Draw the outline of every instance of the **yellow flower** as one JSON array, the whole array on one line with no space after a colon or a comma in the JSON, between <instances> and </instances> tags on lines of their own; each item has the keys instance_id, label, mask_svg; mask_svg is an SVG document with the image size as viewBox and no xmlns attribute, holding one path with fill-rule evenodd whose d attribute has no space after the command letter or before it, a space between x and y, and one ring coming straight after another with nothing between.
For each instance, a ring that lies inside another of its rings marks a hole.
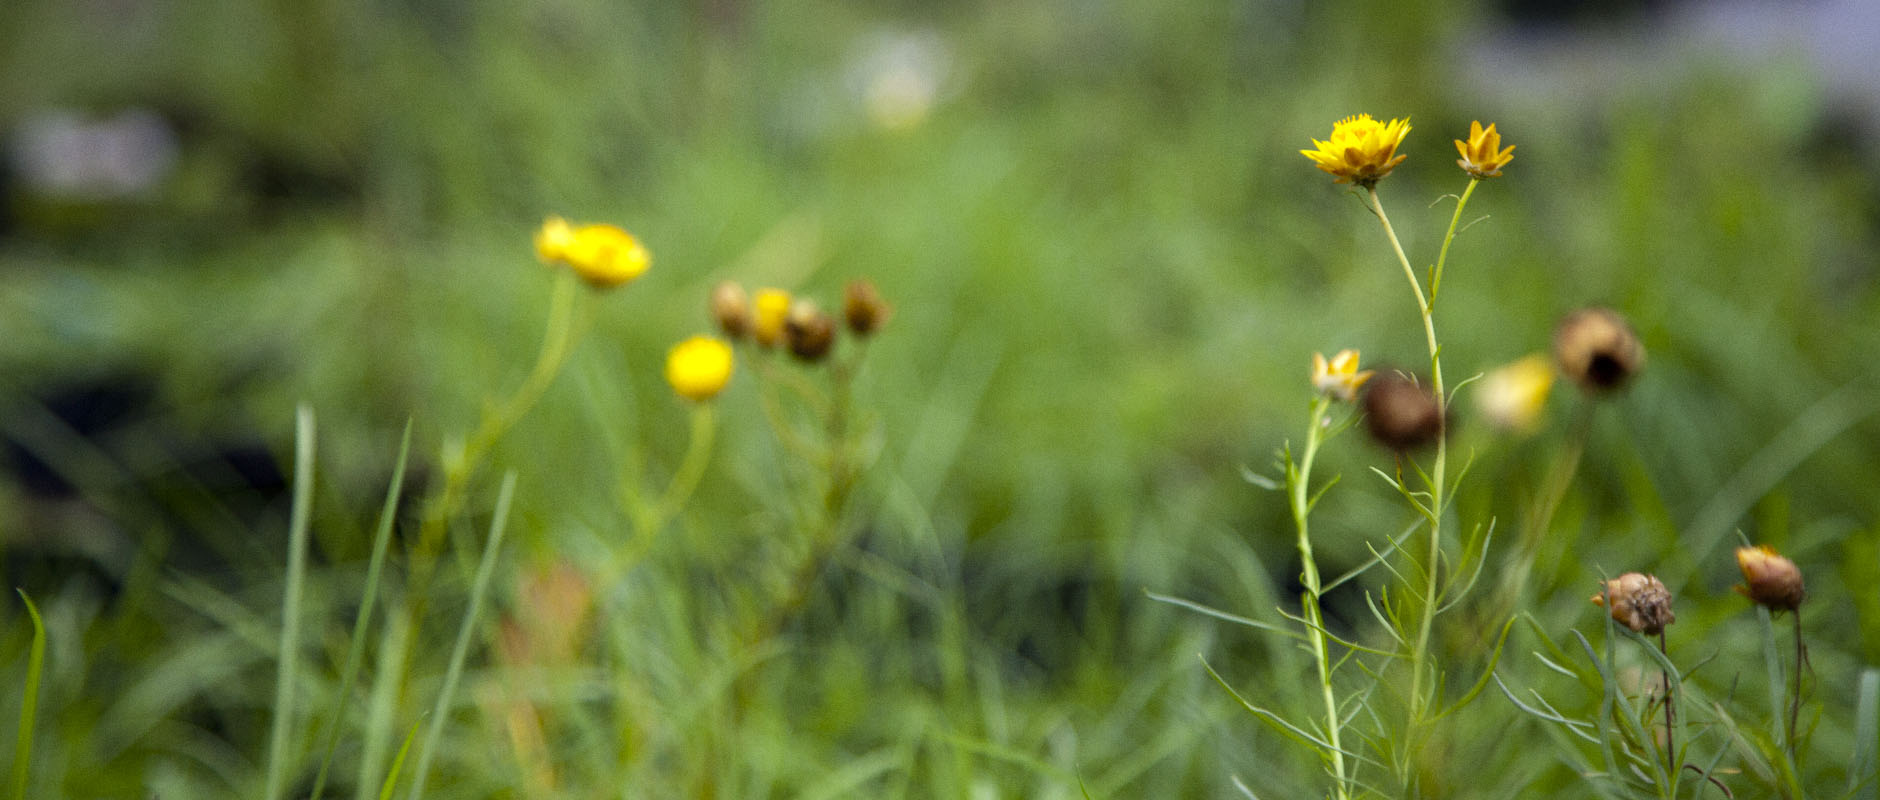
<instances>
[{"instance_id":1,"label":"yellow flower","mask_svg":"<svg viewBox=\"0 0 1880 800\"><path fill-rule=\"evenodd\" d=\"M1407 119L1393 119L1387 124L1379 122L1366 113L1337 121L1328 141L1312 140L1317 149L1299 151L1315 162L1319 169L1335 176L1337 183L1350 183L1367 189L1372 187L1407 156L1393 155L1411 128Z\"/></svg>"},{"instance_id":2,"label":"yellow flower","mask_svg":"<svg viewBox=\"0 0 1880 800\"><path fill-rule=\"evenodd\" d=\"M787 291L773 288L763 288L755 294L752 334L756 342L763 347L773 347L784 341L786 324L792 301L791 295Z\"/></svg>"},{"instance_id":3,"label":"yellow flower","mask_svg":"<svg viewBox=\"0 0 1880 800\"><path fill-rule=\"evenodd\" d=\"M535 235L535 244L538 255L544 262L565 264L590 285L599 288L610 288L622 285L636 279L650 267L651 255L638 239L619 227L605 224L593 224L576 227L558 217L549 217Z\"/></svg>"},{"instance_id":4,"label":"yellow flower","mask_svg":"<svg viewBox=\"0 0 1880 800\"><path fill-rule=\"evenodd\" d=\"M1478 409L1486 419L1499 428L1516 433L1530 433L1537 424L1556 376L1552 363L1545 355L1533 354L1488 372L1481 381L1475 395Z\"/></svg>"},{"instance_id":5,"label":"yellow flower","mask_svg":"<svg viewBox=\"0 0 1880 800\"><path fill-rule=\"evenodd\" d=\"M1339 352L1328 362L1321 353L1313 353L1311 381L1315 390L1344 402L1352 402L1358 389L1374 374L1370 370L1358 372L1359 350L1346 349Z\"/></svg>"},{"instance_id":6,"label":"yellow flower","mask_svg":"<svg viewBox=\"0 0 1880 800\"><path fill-rule=\"evenodd\" d=\"M1479 121L1472 121L1468 141L1454 140L1461 157L1456 163L1476 180L1499 176L1501 168L1512 160L1512 152L1516 147L1511 145L1504 149L1500 149L1500 135L1492 122L1485 130Z\"/></svg>"},{"instance_id":7,"label":"yellow flower","mask_svg":"<svg viewBox=\"0 0 1880 800\"><path fill-rule=\"evenodd\" d=\"M707 336L695 336L680 343L670 351L666 367L666 377L676 393L689 400L702 402L711 399L721 392L728 382L733 371L733 354L730 345L721 339Z\"/></svg>"}]
</instances>

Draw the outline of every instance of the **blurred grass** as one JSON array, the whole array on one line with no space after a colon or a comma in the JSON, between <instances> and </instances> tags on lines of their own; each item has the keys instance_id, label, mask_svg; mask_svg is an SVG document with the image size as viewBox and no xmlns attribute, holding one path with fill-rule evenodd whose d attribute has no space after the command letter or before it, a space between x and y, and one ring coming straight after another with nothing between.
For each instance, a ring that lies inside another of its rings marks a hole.
<instances>
[{"instance_id":1,"label":"blurred grass","mask_svg":"<svg viewBox=\"0 0 1880 800\"><path fill-rule=\"evenodd\" d=\"M1651 355L1644 380L1596 414L1584 465L1543 548L1528 608L1557 634L1598 619L1584 601L1598 575L1676 563L1681 546L1729 532L1687 528L1700 515L1792 554L1809 576L1820 752L1841 752L1856 723L1835 701L1880 654L1880 543L1880 423L1849 399L1844 427L1758 482L1731 479L1838 391L1870 398L1880 341L1873 156L1833 140L1829 108L1795 67L1752 72L1711 63L1570 98L1467 70L1486 32L1439 3L1265 4L605 4L152 3L126 10L25 1L0 12L0 125L47 105L149 104L188 123L174 183L152 201L102 207L14 200L15 232L0 248L0 417L9 441L44 442L83 502L49 503L11 485L0 496L8 577L43 600L50 646L33 786L53 796L252 796L258 784L287 537L283 499L235 510L201 470L216 442L259 436L287 464L291 410L304 399L320 412L322 466L304 618L319 654L300 682L306 709L330 709L378 501L406 418L424 455L473 427L483 402L520 382L538 339L549 288L527 239L545 213L625 224L654 250L653 272L597 302L597 323L547 397L498 448L494 463L517 469L513 548L492 597L505 615L525 613L520 581L558 559L603 564L623 536L612 490L622 468L660 483L684 450L684 412L658 377L666 346L706 327L704 293L720 277L833 297L848 277L871 276L898 310L858 380L887 442L863 487L863 524L794 626L745 653L724 646L795 554L788 457L769 442L749 368L721 401L719 452L696 499L638 570L594 591L595 634L579 660L532 673L564 788L589 796L1078 796L1232 796L1229 775L1253 779L1262 796L1308 796L1320 782L1310 759L1233 709L1193 656L1281 708L1305 703L1306 666L1285 644L1144 599L1146 588L1260 618L1296 601L1285 503L1237 478L1297 431L1308 354L1355 345L1375 363L1420 364L1414 312L1361 208L1294 152L1345 114L1412 115L1411 158L1382 189L1414 258L1427 261L1458 189L1447 142L1479 116L1520 147L1507 175L1479 191L1444 287L1445 353L1462 377L1545 347L1558 315L1586 303L1612 304L1633 319ZM855 64L882 33L936 36L950 59L933 113L910 130L874 127L855 93ZM1457 771L1511 776L1508 785L1445 785L1446 797L1578 791L1577 779L1546 749L1503 747L1525 718L1488 696L1444 744ZM1681 588L1676 636L1718 656L1694 681L1757 683L1757 638L1726 558L1710 553ZM1460 431L1480 462L1457 507L1463 519L1519 519L1563 439L1575 399L1560 391L1549 430L1520 442ZM1320 513L1323 558L1334 575L1404 521L1390 490L1368 476L1380 453L1352 443L1325 453L1324 470L1347 477ZM527 778L495 713L468 699L445 730L431 796L527 796ZM42 412L47 387L132 373L154 381L156 400L102 440L79 444ZM29 627L9 611L0 684L20 686ZM473 655L463 695L497 693L505 668ZM1503 673L1559 693L1539 665L1511 658ZM1496 624L1447 632L1450 652L1471 652ZM1334 623L1364 627L1356 594L1327 605ZM1808 761L1812 785L1842 786L1835 760ZM303 757L322 727L299 723Z\"/></svg>"}]
</instances>

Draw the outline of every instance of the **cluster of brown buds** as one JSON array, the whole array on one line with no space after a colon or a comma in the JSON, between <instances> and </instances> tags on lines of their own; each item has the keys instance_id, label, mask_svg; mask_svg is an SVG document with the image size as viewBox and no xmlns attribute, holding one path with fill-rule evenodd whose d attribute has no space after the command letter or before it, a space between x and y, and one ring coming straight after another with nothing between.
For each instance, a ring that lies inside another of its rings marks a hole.
<instances>
[{"instance_id":1,"label":"cluster of brown buds","mask_svg":"<svg viewBox=\"0 0 1880 800\"><path fill-rule=\"evenodd\" d=\"M739 283L727 279L714 287L709 298L709 309L712 317L726 336L735 341L747 338L766 349L784 346L799 360L814 363L825 359L834 347L837 332L836 321L811 299L793 296L783 289L761 288L753 296ZM842 312L845 325L854 336L867 337L884 325L892 312L871 281L861 279L850 282L845 288Z\"/></svg>"}]
</instances>

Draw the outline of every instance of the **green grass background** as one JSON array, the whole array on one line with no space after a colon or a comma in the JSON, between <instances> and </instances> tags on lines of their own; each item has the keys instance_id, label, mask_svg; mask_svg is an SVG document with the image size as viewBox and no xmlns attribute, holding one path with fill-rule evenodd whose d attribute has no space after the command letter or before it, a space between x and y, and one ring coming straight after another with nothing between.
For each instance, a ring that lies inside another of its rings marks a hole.
<instances>
[{"instance_id":1,"label":"green grass background","mask_svg":"<svg viewBox=\"0 0 1880 800\"><path fill-rule=\"evenodd\" d=\"M1474 195L1437 311L1452 381L1544 348L1561 313L1597 302L1629 315L1651 356L1633 390L1596 410L1583 467L1557 518L1524 606L1556 637L1601 626L1587 599L1601 574L1656 569L1680 595L1671 645L1716 695L1762 698L1760 641L1727 549L1737 529L1796 558L1810 582L1809 785L1839 797L1853 745L1855 673L1880 661L1880 423L1872 418L1880 330L1874 154L1835 132L1836 108L1799 61L1751 71L1696 53L1624 82L1528 87L1468 68L1488 28L1481 7L1427 3L893 3L291 2L110 5L19 1L0 11L0 123L42 107L149 103L194 119L176 175L154 199L105 205L15 199L18 227L0 251L0 410L10 438L37 442L83 490L86 513L62 515L0 486L6 568L44 610L50 636L31 797L258 797L262 791L287 540L285 496L244 517L187 470L207 441L260 434L288 468L296 402L319 413L319 465L291 786L306 791L332 709L377 507L408 417L419 471L523 375L538 346L550 282L528 239L545 214L626 225L656 254L647 277L597 300L595 325L545 399L500 445L472 501L471 527L485 523L502 469L520 475L507 551L429 789L430 797L531 797L507 736L477 698L505 678L491 657L497 615L519 612L518 576L561 559L597 564L623 545L611 489L624 463L663 481L683 452L686 413L658 372L667 346L706 327L704 293L722 277L835 299L844 280L871 276L897 309L857 381L884 443L861 488L856 539L823 571L802 612L754 653L726 643L736 621L762 615L801 546L788 489L796 468L766 430L748 367L721 401L718 451L699 494L638 567L596 591L582 658L535 677L562 797L1081 797L1199 797L1316 797L1324 782L1311 756L1240 711L1200 667L1199 652L1250 698L1309 714L1309 661L1279 640L1145 598L1148 589L1271 620L1298 568L1283 498L1244 483L1305 420L1309 354L1358 346L1369 363L1419 365L1424 345L1399 269L1361 204L1295 153L1348 113L1412 117L1407 161L1381 188L1414 261L1429 264L1462 182L1449 143L1474 119L1498 122L1516 161ZM1491 691L1447 728L1431 797L1589 796L1591 791L1534 723ZM1559 386L1542 433L1514 441L1460 420L1454 446L1478 460L1456 503L1460 520L1519 520L1564 441L1578 398ZM852 89L851 64L880 31L928 33L946 45L950 67L932 115L906 131L871 126ZM1409 516L1370 468L1390 457L1352 436L1328 449L1320 475L1343 474L1313 528L1330 572L1354 565ZM157 374L158 408L104 442L75 441L43 414L42 386L128 368ZM387 757L428 699L375 722L356 701L342 737L333 796L350 796L359 759ZM413 698L434 694L473 551L425 629ZM1501 674L1582 711L1597 704L1526 656L1536 645L1517 632ZM1472 679L1496 621L1456 616L1440 631L1455 685ZM22 605L5 600L0 686L23 684L30 628ZM296 191L272 198L243 179L258 161L292 166ZM1333 619L1362 637L1370 620L1357 595L1327 600ZM1745 776L1736 796L1775 796ZM91 563L116 589L74 573Z\"/></svg>"}]
</instances>

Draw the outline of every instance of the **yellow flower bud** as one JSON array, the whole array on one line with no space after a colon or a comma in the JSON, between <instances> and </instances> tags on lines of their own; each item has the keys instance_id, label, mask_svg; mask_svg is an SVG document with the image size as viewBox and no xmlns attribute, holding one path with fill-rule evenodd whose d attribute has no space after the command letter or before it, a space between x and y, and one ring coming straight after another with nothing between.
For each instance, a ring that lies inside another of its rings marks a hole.
<instances>
[{"instance_id":1,"label":"yellow flower bud","mask_svg":"<svg viewBox=\"0 0 1880 800\"><path fill-rule=\"evenodd\" d=\"M785 327L791 305L791 295L782 289L765 288L760 290L755 294L752 333L756 342L762 347L773 347L783 342L785 335Z\"/></svg>"},{"instance_id":2,"label":"yellow flower bud","mask_svg":"<svg viewBox=\"0 0 1880 800\"><path fill-rule=\"evenodd\" d=\"M1473 178L1482 179L1500 176L1500 169L1511 161L1514 146L1500 149L1500 135L1493 123L1484 128L1479 121L1473 121L1468 140L1454 140L1461 157L1456 163Z\"/></svg>"},{"instance_id":3,"label":"yellow flower bud","mask_svg":"<svg viewBox=\"0 0 1880 800\"><path fill-rule=\"evenodd\" d=\"M1484 417L1497 427L1515 433L1530 433L1538 423L1556 374L1552 363L1544 355L1534 354L1488 372L1479 383L1474 395L1477 407Z\"/></svg>"},{"instance_id":4,"label":"yellow flower bud","mask_svg":"<svg viewBox=\"0 0 1880 800\"><path fill-rule=\"evenodd\" d=\"M1358 371L1360 352L1352 348L1339 351L1329 362L1321 353L1313 353L1311 382L1315 390L1343 402L1353 402L1357 391L1373 376L1373 371Z\"/></svg>"},{"instance_id":5,"label":"yellow flower bud","mask_svg":"<svg viewBox=\"0 0 1880 800\"><path fill-rule=\"evenodd\" d=\"M1794 563L1764 544L1758 547L1745 547L1736 549L1736 557L1747 584L1735 587L1737 591L1759 604L1774 610L1796 610L1805 598L1802 575Z\"/></svg>"},{"instance_id":6,"label":"yellow flower bud","mask_svg":"<svg viewBox=\"0 0 1880 800\"><path fill-rule=\"evenodd\" d=\"M733 354L730 345L724 341L710 336L695 336L680 343L670 351L666 366L666 378L676 393L689 400L701 402L710 400L721 392L728 382L733 372Z\"/></svg>"}]
</instances>

